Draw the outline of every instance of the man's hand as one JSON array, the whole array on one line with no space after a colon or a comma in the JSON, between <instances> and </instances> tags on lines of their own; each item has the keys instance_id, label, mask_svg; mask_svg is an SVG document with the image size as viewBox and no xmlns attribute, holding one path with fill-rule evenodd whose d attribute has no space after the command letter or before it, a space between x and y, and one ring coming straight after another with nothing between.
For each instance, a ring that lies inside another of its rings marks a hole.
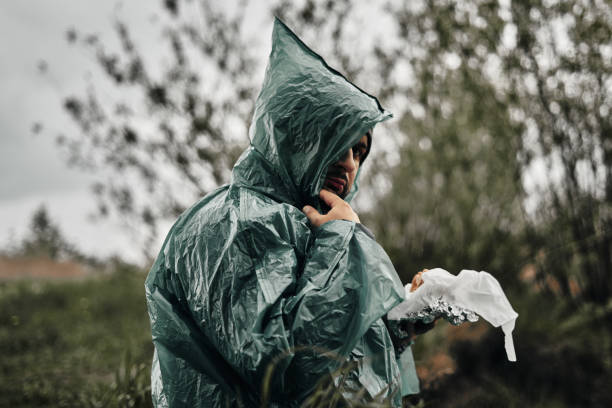
<instances>
[{"instance_id":1,"label":"man's hand","mask_svg":"<svg viewBox=\"0 0 612 408\"><path fill-rule=\"evenodd\" d=\"M360 223L359 217L357 215L346 201L345 201L337 195L327 190L321 190L319 197L332 209L326 214L321 214L314 208L308 205L303 208L303 211L313 226L318 227L331 220L345 220L352 221L356 223Z\"/></svg>"},{"instance_id":2,"label":"man's hand","mask_svg":"<svg viewBox=\"0 0 612 408\"><path fill-rule=\"evenodd\" d=\"M413 324L411 340L413 340L416 336L424 333L430 330L434 327L437 320L433 320L435 321L426 324L421 321L417 321ZM419 288L424 282L422 276L429 269L424 269L417 273L413 278L411 284L410 292L413 292Z\"/></svg>"},{"instance_id":3,"label":"man's hand","mask_svg":"<svg viewBox=\"0 0 612 408\"><path fill-rule=\"evenodd\" d=\"M423 269L423 270L417 273L413 278L411 284L410 292L413 292L424 283L424 282L422 278L422 274L428 271L428 269Z\"/></svg>"}]
</instances>

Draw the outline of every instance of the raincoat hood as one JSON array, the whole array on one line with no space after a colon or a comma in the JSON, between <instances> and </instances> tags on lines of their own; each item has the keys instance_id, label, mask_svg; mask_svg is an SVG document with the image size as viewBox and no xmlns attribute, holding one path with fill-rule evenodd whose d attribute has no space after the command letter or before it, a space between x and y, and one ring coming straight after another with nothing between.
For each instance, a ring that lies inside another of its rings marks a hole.
<instances>
[{"instance_id":1,"label":"raincoat hood","mask_svg":"<svg viewBox=\"0 0 612 408\"><path fill-rule=\"evenodd\" d=\"M383 109L377 99L354 85L341 74L326 63L323 58L306 46L286 25L276 17L272 37L272 49L262 88L257 100L254 115L249 132L251 147L242 156L234 168L232 183L246 185L280 201L290 203L300 208L305 204L315 205L329 166L378 123L392 117L391 113ZM351 201L357 190L358 176L346 201Z\"/></svg>"}]
</instances>

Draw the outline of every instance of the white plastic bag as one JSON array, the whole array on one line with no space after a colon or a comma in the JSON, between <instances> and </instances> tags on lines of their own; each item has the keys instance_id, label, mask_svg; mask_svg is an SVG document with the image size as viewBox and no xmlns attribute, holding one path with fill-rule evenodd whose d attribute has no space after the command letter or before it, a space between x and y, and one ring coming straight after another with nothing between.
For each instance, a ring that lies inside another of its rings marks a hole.
<instances>
[{"instance_id":1,"label":"white plastic bag","mask_svg":"<svg viewBox=\"0 0 612 408\"><path fill-rule=\"evenodd\" d=\"M410 292L410 284L405 286L406 296L405 300L390 311L386 317L390 320L402 320L416 315L425 308L442 301L459 308L470 310L479 315L495 327L501 327L505 337L505 349L509 361L517 361L513 341L512 334L518 314L512 308L499 283L492 275L483 271L463 270L456 276L440 268L435 268L422 274L423 284L413 292Z\"/></svg>"}]
</instances>

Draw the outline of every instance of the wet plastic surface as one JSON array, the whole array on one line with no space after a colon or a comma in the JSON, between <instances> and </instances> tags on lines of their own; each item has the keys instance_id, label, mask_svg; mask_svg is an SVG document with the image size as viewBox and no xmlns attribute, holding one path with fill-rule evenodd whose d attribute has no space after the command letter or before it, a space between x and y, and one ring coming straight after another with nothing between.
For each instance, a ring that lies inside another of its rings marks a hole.
<instances>
[{"instance_id":1,"label":"wet plastic surface","mask_svg":"<svg viewBox=\"0 0 612 408\"><path fill-rule=\"evenodd\" d=\"M267 388L271 406L298 406L322 378L332 378L346 396L354 395L358 387L367 389L366 397L389 398L393 406L401 406L400 367L382 316L404 299L404 289L389 258L364 227L349 221L335 220L314 229L300 210L306 203L320 209L318 197L328 167L369 130L390 116L373 97L349 82L300 41L281 21L275 20L271 56L250 129L251 147L244 152L233 169L231 183L209 194L182 215L170 231L145 283L155 349L152 377L153 400L156 406L214 407L227 406L260 406L263 390ZM342 362L355 362L354 368L341 379L333 374ZM414 376L414 363L409 355L407 369ZM355 195L356 187L346 200Z\"/></svg>"}]
</instances>

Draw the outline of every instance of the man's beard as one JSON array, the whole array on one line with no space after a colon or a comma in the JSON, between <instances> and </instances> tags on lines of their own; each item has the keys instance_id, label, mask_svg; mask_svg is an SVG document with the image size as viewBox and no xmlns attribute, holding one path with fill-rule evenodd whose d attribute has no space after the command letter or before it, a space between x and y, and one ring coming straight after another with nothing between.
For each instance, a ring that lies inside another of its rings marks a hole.
<instances>
[{"instance_id":1,"label":"man's beard","mask_svg":"<svg viewBox=\"0 0 612 408\"><path fill-rule=\"evenodd\" d=\"M349 194L350 188L347 176L343 173L336 173L332 171L327 174L326 179L324 183L324 187L338 196L343 199ZM345 183L339 183L338 181L332 180L332 178L340 179Z\"/></svg>"}]
</instances>

